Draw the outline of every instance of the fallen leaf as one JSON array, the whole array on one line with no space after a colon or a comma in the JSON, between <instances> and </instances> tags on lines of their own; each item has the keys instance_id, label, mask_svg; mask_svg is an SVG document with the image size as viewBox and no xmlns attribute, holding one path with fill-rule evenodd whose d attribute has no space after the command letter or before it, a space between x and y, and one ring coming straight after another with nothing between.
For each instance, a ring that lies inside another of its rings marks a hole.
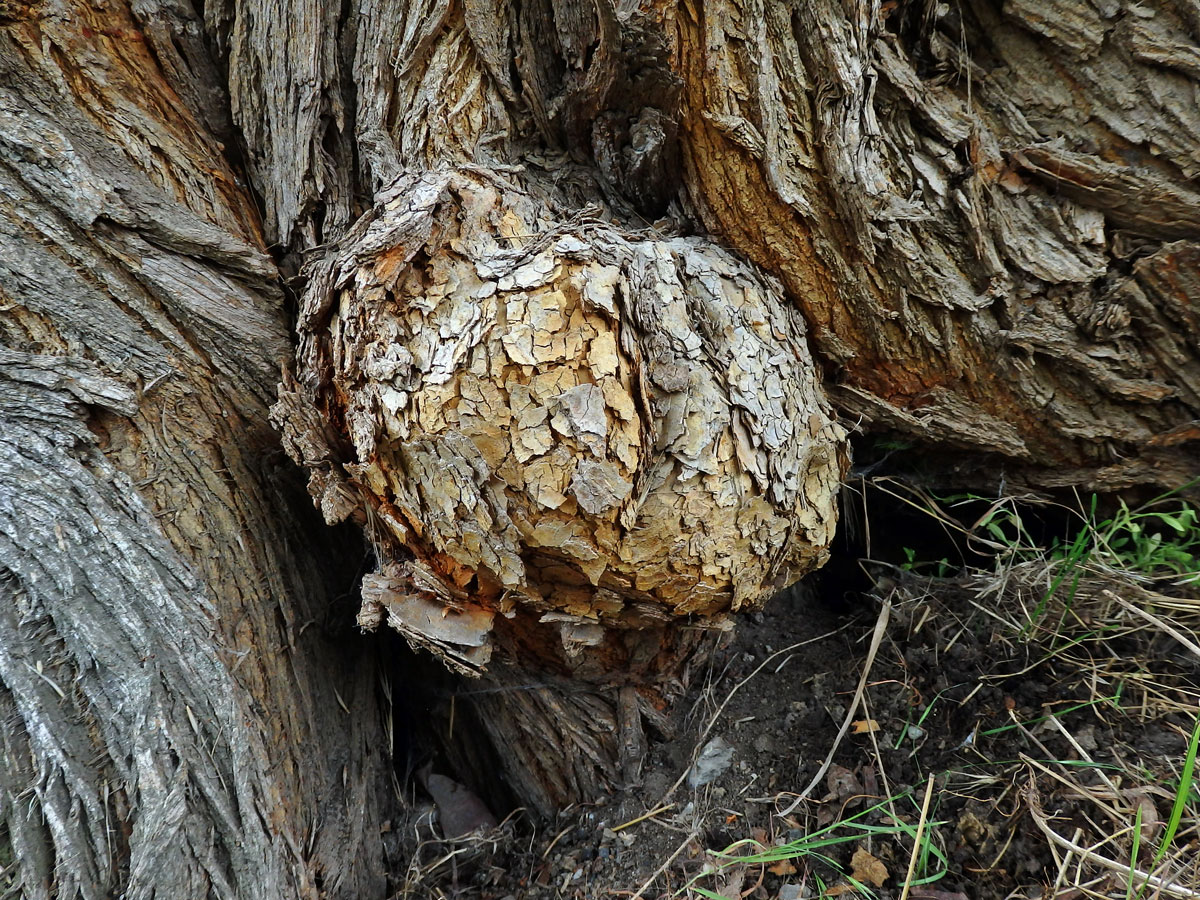
<instances>
[{"instance_id":1,"label":"fallen leaf","mask_svg":"<svg viewBox=\"0 0 1200 900\"><path fill-rule=\"evenodd\" d=\"M697 760L688 773L688 785L693 788L699 787L713 782L728 769L732 763L735 748L721 736L717 736L708 742L702 750Z\"/></svg>"},{"instance_id":2,"label":"fallen leaf","mask_svg":"<svg viewBox=\"0 0 1200 900\"><path fill-rule=\"evenodd\" d=\"M717 893L728 900L740 900L747 870L740 866L726 874L718 885Z\"/></svg>"},{"instance_id":3,"label":"fallen leaf","mask_svg":"<svg viewBox=\"0 0 1200 900\"><path fill-rule=\"evenodd\" d=\"M875 857L865 849L860 847L855 852L851 860L852 876L856 880L879 887L889 877L889 873L884 863Z\"/></svg>"},{"instance_id":4,"label":"fallen leaf","mask_svg":"<svg viewBox=\"0 0 1200 900\"><path fill-rule=\"evenodd\" d=\"M834 897L849 893L853 893L856 889L851 884L839 884L825 890L825 897Z\"/></svg>"},{"instance_id":5,"label":"fallen leaf","mask_svg":"<svg viewBox=\"0 0 1200 900\"><path fill-rule=\"evenodd\" d=\"M795 874L797 870L790 860L785 859L778 861L775 865L768 867L768 872L775 875L783 877L788 875Z\"/></svg>"},{"instance_id":6,"label":"fallen leaf","mask_svg":"<svg viewBox=\"0 0 1200 900\"><path fill-rule=\"evenodd\" d=\"M816 817L818 829L823 828L832 823L837 817L837 808L829 803L821 803L817 810Z\"/></svg>"},{"instance_id":7,"label":"fallen leaf","mask_svg":"<svg viewBox=\"0 0 1200 900\"><path fill-rule=\"evenodd\" d=\"M968 810L961 815L957 823L957 827L964 840L971 844L978 845L992 836L993 828L978 818L975 814Z\"/></svg>"},{"instance_id":8,"label":"fallen leaf","mask_svg":"<svg viewBox=\"0 0 1200 900\"><path fill-rule=\"evenodd\" d=\"M880 727L877 721L873 719L867 719L863 720L857 720L852 723L853 734L864 734L878 731Z\"/></svg>"},{"instance_id":9,"label":"fallen leaf","mask_svg":"<svg viewBox=\"0 0 1200 900\"><path fill-rule=\"evenodd\" d=\"M1156 841L1158 832L1161 827L1161 822L1156 805L1146 791L1136 790L1131 793L1141 811L1141 841L1144 846L1152 846Z\"/></svg>"},{"instance_id":10,"label":"fallen leaf","mask_svg":"<svg viewBox=\"0 0 1200 900\"><path fill-rule=\"evenodd\" d=\"M852 771L842 766L835 764L830 767L826 777L826 782L829 792L824 801L834 800L839 802L864 794L864 789Z\"/></svg>"},{"instance_id":11,"label":"fallen leaf","mask_svg":"<svg viewBox=\"0 0 1200 900\"><path fill-rule=\"evenodd\" d=\"M870 796L877 796L879 792L879 785L876 771L874 766L870 765L862 766L861 775L861 781L865 793Z\"/></svg>"}]
</instances>

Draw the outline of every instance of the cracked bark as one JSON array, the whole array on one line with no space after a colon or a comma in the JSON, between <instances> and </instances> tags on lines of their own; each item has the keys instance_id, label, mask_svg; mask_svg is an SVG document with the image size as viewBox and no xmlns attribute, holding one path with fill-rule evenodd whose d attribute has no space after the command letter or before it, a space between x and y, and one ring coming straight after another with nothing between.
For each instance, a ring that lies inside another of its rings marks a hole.
<instances>
[{"instance_id":1,"label":"cracked bark","mask_svg":"<svg viewBox=\"0 0 1200 900\"><path fill-rule=\"evenodd\" d=\"M219 150L223 92L197 22L181 5L13 7L0 9L0 519L0 756L0 819L18 860L21 895L30 898L379 896L384 891L379 826L389 813L388 765L369 649L337 647L313 625L351 578L332 556L346 550L314 518L266 420L289 347L275 265L265 250L252 198Z\"/></svg>"},{"instance_id":2,"label":"cracked bark","mask_svg":"<svg viewBox=\"0 0 1200 900\"><path fill-rule=\"evenodd\" d=\"M417 0L217 0L197 14L173 0L0 3L0 347L0 588L6 599L0 651L4 765L0 805L29 896L378 896L382 892L379 823L387 816L385 738L372 706L369 658L343 655L306 624L325 613L339 550L293 507L267 406L327 522L357 521L374 545L380 568L363 582L362 625L387 625L484 682L472 693L520 794L542 810L636 777L642 727L686 678L712 627L821 563L835 525L834 492L846 465L846 428L905 440L938 465L940 482L982 486L1176 487L1194 477L1200 414L1200 50L1195 2L793 3ZM279 275L297 294L296 336L288 338Z\"/></svg>"}]
</instances>

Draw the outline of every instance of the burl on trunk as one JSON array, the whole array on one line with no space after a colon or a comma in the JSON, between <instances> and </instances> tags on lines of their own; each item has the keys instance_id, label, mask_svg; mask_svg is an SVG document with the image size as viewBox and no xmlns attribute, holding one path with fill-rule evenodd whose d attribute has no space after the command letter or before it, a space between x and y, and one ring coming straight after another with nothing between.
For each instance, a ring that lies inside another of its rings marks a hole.
<instances>
[{"instance_id":1,"label":"burl on trunk","mask_svg":"<svg viewBox=\"0 0 1200 900\"><path fill-rule=\"evenodd\" d=\"M461 671L513 683L570 678L575 690L494 691L492 702L525 709L494 710L483 719L517 763L507 774L544 810L608 785L616 773L637 767L627 748L640 746L638 715L620 715L621 699L652 711L697 646L697 629L720 627L725 614L754 607L824 561L836 521L836 496L847 459L846 437L822 397L801 319L783 298L780 285L706 240L626 231L591 214L564 222L516 176L449 168L401 178L311 272L301 305L298 374L274 410L290 453L312 469L310 489L330 523L354 514L367 525L382 565L364 580L360 624L372 628L384 621ZM575 750L593 758L591 767L561 766ZM548 774L559 768L577 772L566 779Z\"/></svg>"}]
</instances>

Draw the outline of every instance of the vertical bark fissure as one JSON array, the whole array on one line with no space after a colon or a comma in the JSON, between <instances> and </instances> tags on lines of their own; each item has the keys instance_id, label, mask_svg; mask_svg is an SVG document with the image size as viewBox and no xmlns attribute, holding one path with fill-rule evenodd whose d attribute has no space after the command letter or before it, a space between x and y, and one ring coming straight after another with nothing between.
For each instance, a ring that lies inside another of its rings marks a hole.
<instances>
[{"instance_id":1,"label":"vertical bark fissure","mask_svg":"<svg viewBox=\"0 0 1200 900\"><path fill-rule=\"evenodd\" d=\"M392 805L370 646L339 647L311 625L354 575L337 557L346 549L295 502L298 488L265 418L288 347L274 265L265 253L250 203L215 141L212 73L178 61L176 38L197 39L199 25L184 6L138 3L136 12L62 3L55 16L18 16L0 21L0 242L0 555L6 622L0 642L0 702L7 714L0 814L20 858L24 891L30 897L377 896L384 890L379 825Z\"/></svg>"}]
</instances>

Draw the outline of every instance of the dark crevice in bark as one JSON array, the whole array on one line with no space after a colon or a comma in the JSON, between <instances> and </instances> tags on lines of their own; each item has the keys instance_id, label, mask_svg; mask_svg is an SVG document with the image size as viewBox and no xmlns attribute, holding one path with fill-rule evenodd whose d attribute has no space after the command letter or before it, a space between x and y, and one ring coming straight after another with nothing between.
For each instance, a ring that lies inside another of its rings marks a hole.
<instances>
[{"instance_id":1,"label":"dark crevice in bark","mask_svg":"<svg viewBox=\"0 0 1200 900\"><path fill-rule=\"evenodd\" d=\"M392 716L394 740L392 749L396 779L408 804L417 805L429 799L421 783L423 774L430 772L450 777L479 796L499 821L522 805L520 797L505 776L507 748L493 744L478 715L477 700L482 687L479 681L451 673L426 651L413 651L396 632L387 629L371 640L379 640L382 678L386 679L392 700L386 714Z\"/></svg>"}]
</instances>

